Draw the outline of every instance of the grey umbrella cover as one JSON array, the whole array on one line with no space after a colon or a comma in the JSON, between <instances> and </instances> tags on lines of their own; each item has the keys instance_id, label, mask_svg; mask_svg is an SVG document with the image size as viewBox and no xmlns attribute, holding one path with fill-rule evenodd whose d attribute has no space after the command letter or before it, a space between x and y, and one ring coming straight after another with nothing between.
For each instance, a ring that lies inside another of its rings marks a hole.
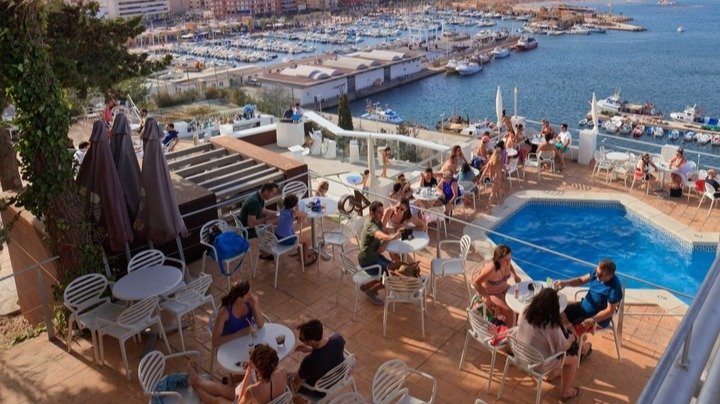
<instances>
[{"instance_id":1,"label":"grey umbrella cover","mask_svg":"<svg viewBox=\"0 0 720 404\"><path fill-rule=\"evenodd\" d=\"M112 129L112 136L110 142L110 146L113 160L115 164L123 191L127 208L131 221L133 221L137 216L140 203L140 168L132 142L131 137L131 130L129 120L125 114L120 113L115 117Z\"/></svg>"}]
</instances>

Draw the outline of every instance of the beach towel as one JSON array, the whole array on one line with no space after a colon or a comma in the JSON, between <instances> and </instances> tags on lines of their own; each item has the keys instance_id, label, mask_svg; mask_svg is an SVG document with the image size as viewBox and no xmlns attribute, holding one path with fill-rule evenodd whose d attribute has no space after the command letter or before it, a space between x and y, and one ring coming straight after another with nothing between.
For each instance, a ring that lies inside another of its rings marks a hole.
<instances>
[{"instance_id":1,"label":"beach towel","mask_svg":"<svg viewBox=\"0 0 720 404\"><path fill-rule=\"evenodd\" d=\"M165 376L159 381L155 387L154 392L174 391L178 389L185 388L189 388L188 373L176 373ZM156 397L152 397L152 404L164 404L164 397L154 396Z\"/></svg>"}]
</instances>

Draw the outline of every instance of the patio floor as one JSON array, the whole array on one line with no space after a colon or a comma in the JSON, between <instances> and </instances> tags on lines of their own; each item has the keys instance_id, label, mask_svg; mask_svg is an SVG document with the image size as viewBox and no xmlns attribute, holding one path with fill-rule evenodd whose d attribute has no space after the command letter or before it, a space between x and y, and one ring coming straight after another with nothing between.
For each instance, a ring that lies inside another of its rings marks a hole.
<instances>
[{"instance_id":1,"label":"patio floor","mask_svg":"<svg viewBox=\"0 0 720 404\"><path fill-rule=\"evenodd\" d=\"M357 365L353 373L359 390L366 398L370 397L372 380L375 372L382 363L393 358L403 359L411 366L433 375L437 380L437 403L472 403L477 398L494 403L505 359L499 355L489 394L486 389L490 356L471 341L465 365L458 371L458 364L468 326L464 310L468 303L466 291L461 278L447 278L438 282L438 304L428 303L426 318L426 340L421 338L419 312L415 306L398 305L395 312L390 311L387 337L382 336L382 307L374 306L361 295L358 300L357 317L352 316L353 286L345 279L336 302L335 292L338 288L340 262L321 262L320 270L314 265L302 271L295 256L284 259L277 290L273 288L273 263L260 260L256 277L251 280L252 288L270 319L292 328L311 318L320 318L328 332L338 332L346 339L348 350L356 355ZM75 339L72 354L68 354L63 341L49 342L44 334L0 354L0 402L93 402L122 403L146 401L137 380L136 370L143 347L131 341L126 344L134 380L127 382L115 340L108 338L105 342L109 367L93 364L91 345L88 338ZM635 402L679 322L677 317L657 317L663 310L654 306L628 305L623 332L621 364L617 359L611 333L591 337L595 353L582 363L575 383L582 388L582 396L575 402ZM545 175L539 185L533 172L528 172L527 181L513 184L513 190L528 189L602 191L628 192L666 214L697 230L712 232L720 230L720 215L716 209L706 221L707 206L697 209L698 198L662 199L638 190L629 191L621 182L606 183L603 179L590 179L590 168L570 164L563 174ZM501 403L534 402L535 386L534 381L511 366ZM209 312L202 312L198 314L197 332L185 329L187 348L201 351L203 367L208 368L210 339L205 327ZM436 236L432 231L430 248L417 254L424 272L428 271L429 261L435 254ZM556 384L545 382L543 386L543 402L559 402L559 393ZM212 266L208 270L215 278L212 292L218 302L224 291L226 283ZM429 385L411 380L411 393L422 398L430 393ZM296 369L303 354L294 353L281 362L281 366L291 370ZM180 347L178 333L171 333L170 342L174 352ZM461 224L451 223L448 230L453 234L462 234ZM200 272L199 261L190 265L191 274ZM186 361L180 360L171 365L177 369L186 368ZM486 196L482 196L478 212L486 211ZM246 266L237 278L251 279ZM471 269L480 258L471 255Z\"/></svg>"}]
</instances>

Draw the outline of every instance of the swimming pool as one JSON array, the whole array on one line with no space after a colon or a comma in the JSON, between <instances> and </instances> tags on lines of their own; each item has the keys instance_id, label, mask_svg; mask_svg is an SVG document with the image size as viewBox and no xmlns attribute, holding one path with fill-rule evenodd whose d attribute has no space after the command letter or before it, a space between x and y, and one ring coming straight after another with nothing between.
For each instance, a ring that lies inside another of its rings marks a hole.
<instances>
[{"instance_id":1,"label":"swimming pool","mask_svg":"<svg viewBox=\"0 0 720 404\"><path fill-rule=\"evenodd\" d=\"M681 292L694 296L698 290L715 256L715 248L695 247L659 228L617 202L597 203L585 203L554 201L534 201L526 203L496 226L494 231L574 257L593 263L607 257L615 261L620 272ZM548 276L554 279L575 277L593 270L579 263L525 245L496 234L489 234L495 244L508 244L513 252L513 258L532 279L545 280ZM646 284L626 278L628 288L652 288Z\"/></svg>"}]
</instances>

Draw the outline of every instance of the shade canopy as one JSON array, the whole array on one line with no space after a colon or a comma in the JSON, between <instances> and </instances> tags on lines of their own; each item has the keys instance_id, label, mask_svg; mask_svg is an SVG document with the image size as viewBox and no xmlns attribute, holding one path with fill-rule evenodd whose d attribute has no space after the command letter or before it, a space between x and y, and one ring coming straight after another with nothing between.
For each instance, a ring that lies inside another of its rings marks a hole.
<instances>
[{"instance_id":1,"label":"shade canopy","mask_svg":"<svg viewBox=\"0 0 720 404\"><path fill-rule=\"evenodd\" d=\"M114 251L121 251L127 243L133 240L133 233L125 202L125 199L116 168L112 161L111 151L107 135L108 129L107 124L101 120L96 120L93 125L89 148L81 165L78 175L77 180L87 201L94 205L94 218L96 222L104 224L107 233L110 248Z\"/></svg>"},{"instance_id":2,"label":"shade canopy","mask_svg":"<svg viewBox=\"0 0 720 404\"><path fill-rule=\"evenodd\" d=\"M133 221L137 216L140 203L140 168L131 139L131 129L129 121L125 114L119 113L115 117L111 133L110 147L113 161L114 161L123 191L126 205L131 221Z\"/></svg>"},{"instance_id":3,"label":"shade canopy","mask_svg":"<svg viewBox=\"0 0 720 404\"><path fill-rule=\"evenodd\" d=\"M187 236L187 230L179 210L170 173L161 146L161 141L164 135L162 129L155 118L148 118L142 134L144 145L144 152L141 176L141 202L138 217L140 225L138 231L154 243L161 244L175 239L178 235Z\"/></svg>"}]
</instances>

